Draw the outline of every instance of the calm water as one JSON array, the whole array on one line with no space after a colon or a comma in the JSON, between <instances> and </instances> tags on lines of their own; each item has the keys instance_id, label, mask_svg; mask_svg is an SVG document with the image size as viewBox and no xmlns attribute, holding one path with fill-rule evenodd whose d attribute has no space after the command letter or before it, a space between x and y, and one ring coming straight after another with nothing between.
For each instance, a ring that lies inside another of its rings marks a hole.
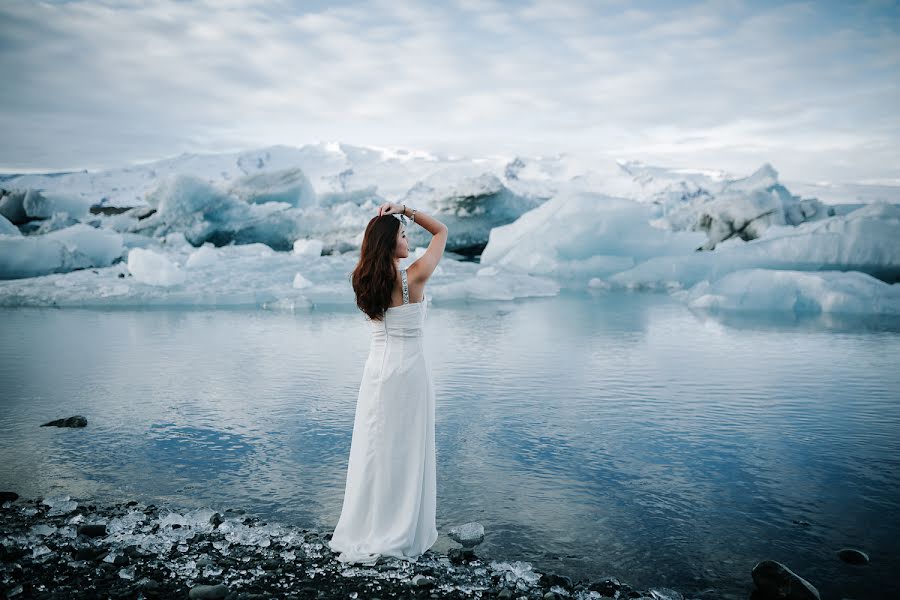
<instances>
[{"instance_id":1,"label":"calm water","mask_svg":"<svg viewBox=\"0 0 900 600\"><path fill-rule=\"evenodd\" d=\"M776 323L762 316L724 322L695 315L663 295L616 294L429 308L426 336L437 395L438 524L442 537L450 526L478 519L487 531L478 553L485 558L521 560L577 578L613 574L636 586L669 586L690 594L716 588L718 597L747 598L754 564L765 557L781 561L817 586L825 598L877 598L900 594L893 574L900 565L900 328L890 324L814 320ZM340 512L358 384L368 348L368 325L351 309L283 314L260 311L15 309L0 311L0 487L30 497L66 492L79 499L137 499L180 507L243 508L267 518L330 531ZM83 431L37 427L45 421L75 414L86 415L90 425ZM844 545L864 549L873 560L867 568L845 565L835 554Z\"/></svg>"}]
</instances>

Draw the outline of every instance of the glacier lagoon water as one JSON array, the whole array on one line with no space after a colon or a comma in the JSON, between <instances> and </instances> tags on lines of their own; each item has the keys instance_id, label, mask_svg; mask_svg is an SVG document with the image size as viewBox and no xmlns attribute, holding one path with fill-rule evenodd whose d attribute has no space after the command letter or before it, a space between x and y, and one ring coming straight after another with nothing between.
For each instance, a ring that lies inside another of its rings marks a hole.
<instances>
[{"instance_id":1,"label":"glacier lagoon water","mask_svg":"<svg viewBox=\"0 0 900 600\"><path fill-rule=\"evenodd\" d=\"M443 537L449 527L477 519L487 529L481 557L524 561L575 578L612 574L637 587L669 586L691 595L714 588L716 597L746 598L751 586L750 569L763 558L779 560L816 585L825 597L883 598L900 593L893 574L900 563L900 368L900 328L895 323L834 317L799 319L762 315L723 319L696 314L664 295L619 293L595 296L573 295L516 302L430 306L425 337L437 393L438 527ZM140 500L178 507L242 508L267 518L330 531L340 512L358 383L368 348L368 326L354 308L315 309L296 313L171 308L151 310L7 309L0 315L0 486L26 497L71 494L75 499ZM847 546L866 550L873 562L862 568L841 563L835 552ZM76 414L88 417L87 429L40 428L40 423Z\"/></svg>"}]
</instances>

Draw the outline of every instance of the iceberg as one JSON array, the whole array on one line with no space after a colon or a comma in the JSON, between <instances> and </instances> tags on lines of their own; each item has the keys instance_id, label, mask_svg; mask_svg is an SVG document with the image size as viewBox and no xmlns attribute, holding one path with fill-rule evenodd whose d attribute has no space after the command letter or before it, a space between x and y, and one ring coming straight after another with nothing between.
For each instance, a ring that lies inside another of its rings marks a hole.
<instances>
[{"instance_id":1,"label":"iceberg","mask_svg":"<svg viewBox=\"0 0 900 600\"><path fill-rule=\"evenodd\" d=\"M798 271L862 271L889 283L900 281L900 235L900 206L880 202L867 205L848 214L802 224L798 226L775 226L768 228L763 236L750 242L731 244L711 252L697 252L682 256L658 256L607 278L610 283L634 289L653 289L677 287L691 287L704 280L713 281L734 271L759 268Z\"/></svg>"},{"instance_id":2,"label":"iceberg","mask_svg":"<svg viewBox=\"0 0 900 600\"><path fill-rule=\"evenodd\" d=\"M487 242L492 228L511 223L527 211L541 204L541 199L516 195L503 185L498 177L487 172L474 177L454 178L454 170L439 172L413 186L400 203L430 212L447 225L451 233L452 243L448 240L448 249L466 254L480 254ZM420 228L408 228L408 236L412 244L426 244L430 235Z\"/></svg>"},{"instance_id":3,"label":"iceberg","mask_svg":"<svg viewBox=\"0 0 900 600\"><path fill-rule=\"evenodd\" d=\"M67 226L84 219L90 215L91 200L74 195L60 192L48 193L37 189L28 188L10 190L0 189L0 216L14 225L20 226L27 232L41 228L43 232L63 228L58 226L50 227L43 225L42 221L53 219L58 222L68 221Z\"/></svg>"},{"instance_id":4,"label":"iceberg","mask_svg":"<svg viewBox=\"0 0 900 600\"><path fill-rule=\"evenodd\" d=\"M642 261L661 255L683 255L691 252L706 239L705 234L696 232L674 232L653 227L648 222L653 212L647 206L630 200L589 192L566 191L560 194L511 223L491 230L488 243L481 256L482 264L516 270L534 275L554 276L577 285L586 283L590 278L602 277L627 270Z\"/></svg>"},{"instance_id":5,"label":"iceberg","mask_svg":"<svg viewBox=\"0 0 900 600\"><path fill-rule=\"evenodd\" d=\"M263 204L269 202L278 202L285 203L293 207L308 207L316 205L316 195L312 186L300 168L292 168L249 175L236 181L229 190L229 194L245 202L257 204Z\"/></svg>"},{"instance_id":6,"label":"iceberg","mask_svg":"<svg viewBox=\"0 0 900 600\"><path fill-rule=\"evenodd\" d=\"M0 235L12 236L17 237L22 235L21 231L9 220L4 216L0 213Z\"/></svg>"},{"instance_id":7,"label":"iceberg","mask_svg":"<svg viewBox=\"0 0 900 600\"><path fill-rule=\"evenodd\" d=\"M387 198L438 216L451 229L445 257L426 289L426 300L437 303L504 300L558 294L562 288L601 290L666 290L694 306L726 311L765 305L766 289L795 298L794 305L770 301L774 310L890 310L892 294L875 285L869 305L863 301L866 285L838 278L836 273L861 273L890 284L900 280L900 207L887 202L857 203L862 193L900 197L898 186L806 187L811 190L828 189L834 205L792 194L767 162L747 177L735 177L721 171L664 168L634 161L601 163L568 155L464 158L411 150L319 143L296 148L277 146L239 153L185 156L108 171L4 176L0 208L0 306L116 306L171 305L252 306L275 310L297 310L319 305L354 305L349 275L355 265L365 226ZM407 226L412 249L420 257L430 236L418 226ZM736 294L748 277L756 288L738 301Z\"/></svg>"},{"instance_id":8,"label":"iceberg","mask_svg":"<svg viewBox=\"0 0 900 600\"><path fill-rule=\"evenodd\" d=\"M701 189L683 197L681 202L669 207L665 215L659 219L659 223L674 230L702 230L707 232L708 239L699 249L712 250L720 243L736 237L746 241L757 239L770 226L799 225L804 222L826 218L837 213L814 198L804 199L793 195L778 181L775 169L766 164L748 178L726 181L712 192Z\"/></svg>"},{"instance_id":9,"label":"iceberg","mask_svg":"<svg viewBox=\"0 0 900 600\"><path fill-rule=\"evenodd\" d=\"M22 236L8 235L0 236L0 279L11 279L33 277L53 273L62 273L92 267L106 267L123 258L124 249L122 236L114 232L95 228L85 224L79 223L63 229L42 235L32 236Z\"/></svg>"}]
</instances>

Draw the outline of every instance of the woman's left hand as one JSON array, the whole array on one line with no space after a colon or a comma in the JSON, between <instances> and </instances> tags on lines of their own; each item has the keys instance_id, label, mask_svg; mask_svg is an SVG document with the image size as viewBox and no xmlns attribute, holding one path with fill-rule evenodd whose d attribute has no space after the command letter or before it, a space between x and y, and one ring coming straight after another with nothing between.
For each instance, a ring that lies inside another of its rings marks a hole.
<instances>
[{"instance_id":1,"label":"woman's left hand","mask_svg":"<svg viewBox=\"0 0 900 600\"><path fill-rule=\"evenodd\" d=\"M386 202L379 207L379 216L390 214L399 213L401 212L401 207L397 204L389 202Z\"/></svg>"}]
</instances>

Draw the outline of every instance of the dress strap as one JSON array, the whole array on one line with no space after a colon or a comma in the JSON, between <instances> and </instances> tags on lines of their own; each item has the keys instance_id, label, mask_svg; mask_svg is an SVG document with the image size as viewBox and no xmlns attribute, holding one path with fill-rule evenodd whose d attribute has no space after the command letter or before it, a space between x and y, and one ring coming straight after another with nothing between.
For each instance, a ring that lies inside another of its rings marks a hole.
<instances>
[{"instance_id":1,"label":"dress strap","mask_svg":"<svg viewBox=\"0 0 900 600\"><path fill-rule=\"evenodd\" d=\"M403 304L409 304L409 298L407 278L407 274L406 269L402 269L401 272L402 290L403 300Z\"/></svg>"}]
</instances>

